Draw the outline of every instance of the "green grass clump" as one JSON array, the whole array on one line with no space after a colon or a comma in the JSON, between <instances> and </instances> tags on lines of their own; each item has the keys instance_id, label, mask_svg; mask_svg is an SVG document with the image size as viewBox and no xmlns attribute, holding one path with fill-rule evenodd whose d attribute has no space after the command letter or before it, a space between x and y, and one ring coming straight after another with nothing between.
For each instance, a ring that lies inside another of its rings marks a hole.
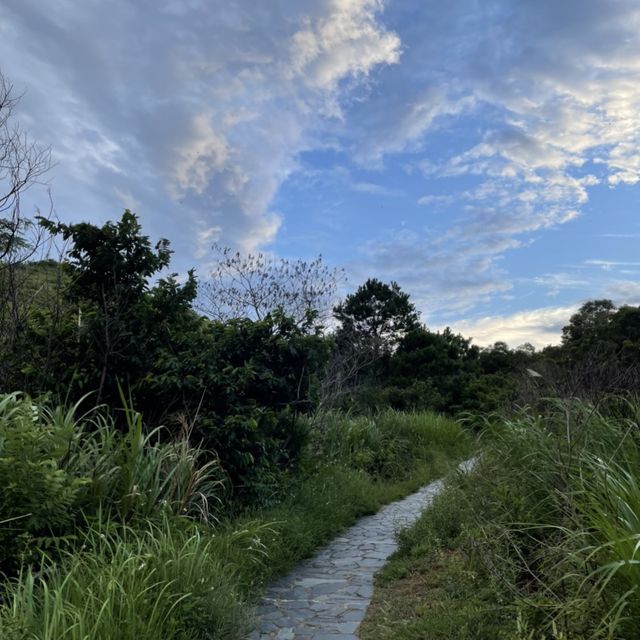
<instances>
[{"instance_id":1,"label":"green grass clump","mask_svg":"<svg viewBox=\"0 0 640 640\"><path fill-rule=\"evenodd\" d=\"M363 416L347 417L339 413L325 413L313 417L310 427L312 448L318 458L366 472L373 476L396 480L408 476L418 466L435 462L436 456L463 457L471 451L471 440L455 421L427 411L407 413L391 410L387 410L371 417Z\"/></svg>"},{"instance_id":2,"label":"green grass clump","mask_svg":"<svg viewBox=\"0 0 640 640\"><path fill-rule=\"evenodd\" d=\"M6 606L0 618L0 638L36 637L40 640L106 640L111 639L240 637L246 628L242 575L248 573L247 565L260 565L264 556L257 526L236 531L206 532L195 526L179 526L165 518L158 523L148 523L143 530L125 526L114 529L109 521L92 526L83 537L80 549L66 555L56 564L46 560L38 570L29 568L5 589Z\"/></svg>"}]
</instances>

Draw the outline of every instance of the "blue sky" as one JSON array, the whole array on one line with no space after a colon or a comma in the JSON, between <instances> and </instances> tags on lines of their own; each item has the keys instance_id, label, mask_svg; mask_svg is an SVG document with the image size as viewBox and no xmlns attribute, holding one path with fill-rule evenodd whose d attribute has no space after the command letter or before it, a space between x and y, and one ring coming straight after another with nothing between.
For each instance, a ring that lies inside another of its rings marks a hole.
<instances>
[{"instance_id":1,"label":"blue sky","mask_svg":"<svg viewBox=\"0 0 640 640\"><path fill-rule=\"evenodd\" d=\"M46 0L4 0L0 7L0 58L2 70L24 94L18 115L34 139L52 146L56 166L49 175L56 212L62 220L114 220L125 206L137 211L148 234L169 237L175 250L174 269L196 266L204 280L213 241L247 251L261 250L288 257L309 257L322 253L327 261L346 268L352 289L369 276L396 280L412 295L428 327L451 326L483 344L502 338L514 346L528 340L540 345L558 340L560 328L581 302L594 297L611 297L618 303L640 304L640 218L640 6L636 0L328 0ZM43 192L32 190L30 206L47 206Z\"/></svg>"}]
</instances>

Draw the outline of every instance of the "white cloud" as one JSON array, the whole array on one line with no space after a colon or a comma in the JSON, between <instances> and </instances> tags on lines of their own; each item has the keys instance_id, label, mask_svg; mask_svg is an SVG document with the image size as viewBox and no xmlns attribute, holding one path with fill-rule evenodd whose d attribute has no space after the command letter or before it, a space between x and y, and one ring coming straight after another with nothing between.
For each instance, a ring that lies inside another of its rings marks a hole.
<instances>
[{"instance_id":1,"label":"white cloud","mask_svg":"<svg viewBox=\"0 0 640 640\"><path fill-rule=\"evenodd\" d=\"M291 71L310 87L323 90L333 90L340 81L349 76L367 75L371 69L380 64L393 64L398 62L400 54L400 40L396 34L383 30L376 20L376 14L384 8L381 0L333 0L326 15L316 20L306 19L304 26L291 37Z\"/></svg>"},{"instance_id":2,"label":"white cloud","mask_svg":"<svg viewBox=\"0 0 640 640\"><path fill-rule=\"evenodd\" d=\"M114 188L123 194L135 192L146 229L171 236L184 259L200 253L203 240L210 236L248 250L273 240L280 226L281 216L270 210L275 194L289 175L297 169L297 155L317 142L318 132L341 117L343 103L377 66L397 64L400 54L400 38L380 22L384 4L378 0L284 0L276 6L252 2L144 0L134 3L121 0L105 3L58 2L54 11L46 11L38 0L9 0L0 7L0 24L6 25L0 43L3 71L30 89L22 105L24 119L36 139L52 144L57 160L56 201L66 217L116 215L112 202ZM78 202L92 201L94 211L80 210Z\"/></svg>"},{"instance_id":3,"label":"white cloud","mask_svg":"<svg viewBox=\"0 0 640 640\"><path fill-rule=\"evenodd\" d=\"M609 284L605 292L605 297L612 299L617 305L631 305L636 306L640 305L640 282L627 280L628 281L619 281Z\"/></svg>"},{"instance_id":4,"label":"white cloud","mask_svg":"<svg viewBox=\"0 0 640 640\"><path fill-rule=\"evenodd\" d=\"M193 257L204 257L212 239L250 250L273 240L284 225L276 198L282 185L299 171L303 152L332 150L336 180L356 193L394 197L405 182L372 178L361 169L381 170L392 156L424 181L399 207L418 203L438 231L385 233L378 220L363 232L365 246L356 273L397 279L417 296L423 309L456 315L508 293L512 287L504 253L529 245L532 233L567 223L582 215L595 185L637 184L640 174L640 9L636 0L519 0L391 3L380 0L283 0L277 3L215 0L114 0L110 3L58 1L47 11L38 0L6 0L0 7L0 54L5 72L29 89L22 104L25 123L39 141L52 144L57 158L55 202L64 218L117 216L112 199L136 204L148 233L169 236L188 265ZM580 285L544 264L536 282L553 294ZM338 229L345 204L336 202L328 218ZM604 261L588 265L621 272L627 265ZM319 161L312 169L332 173L331 159Z\"/></svg>"},{"instance_id":5,"label":"white cloud","mask_svg":"<svg viewBox=\"0 0 640 640\"><path fill-rule=\"evenodd\" d=\"M204 113L193 117L191 134L188 138L180 142L175 152L175 159L173 164L174 180L170 187L176 198L182 197L188 192L192 192L198 195L202 194L210 182L213 174L220 172L226 167L229 159L229 147L228 142L214 131L209 118Z\"/></svg>"},{"instance_id":6,"label":"white cloud","mask_svg":"<svg viewBox=\"0 0 640 640\"><path fill-rule=\"evenodd\" d=\"M567 324L572 314L577 311L578 305L549 307L499 316L488 316L472 320L463 320L455 322L450 326L453 330L473 339L474 343L483 346L488 346L497 341L505 341L512 349L528 341L538 349L551 344L560 344L562 327Z\"/></svg>"}]
</instances>

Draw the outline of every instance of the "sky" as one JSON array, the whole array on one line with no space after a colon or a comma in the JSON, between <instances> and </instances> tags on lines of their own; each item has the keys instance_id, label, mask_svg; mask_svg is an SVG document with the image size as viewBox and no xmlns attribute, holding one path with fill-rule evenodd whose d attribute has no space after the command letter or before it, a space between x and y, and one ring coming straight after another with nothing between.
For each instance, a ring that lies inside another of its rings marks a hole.
<instances>
[{"instance_id":1,"label":"sky","mask_svg":"<svg viewBox=\"0 0 640 640\"><path fill-rule=\"evenodd\" d=\"M327 263L346 268L349 291L370 277L397 281L411 296L430 329L450 326L482 345L504 339L513 347L527 341L539 346L559 341L561 328L584 300L607 297L619 304L640 304L640 10L638 0L65 0L2 0L0 7L0 69L23 95L17 116L34 140L51 146L55 164L48 177L56 215L65 222L117 220L125 206L135 211L151 238L168 237L174 250L173 269L182 272L194 265L205 280L214 244L292 258L322 255ZM29 192L30 206L49 206L42 189Z\"/></svg>"}]
</instances>

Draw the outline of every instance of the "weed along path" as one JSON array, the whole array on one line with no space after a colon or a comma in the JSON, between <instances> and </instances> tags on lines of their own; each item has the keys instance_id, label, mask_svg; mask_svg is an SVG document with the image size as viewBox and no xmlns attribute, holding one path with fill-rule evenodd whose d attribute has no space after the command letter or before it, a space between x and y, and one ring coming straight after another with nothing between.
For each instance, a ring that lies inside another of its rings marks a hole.
<instances>
[{"instance_id":1,"label":"weed along path","mask_svg":"<svg viewBox=\"0 0 640 640\"><path fill-rule=\"evenodd\" d=\"M256 610L257 626L247 640L286 640L303 639L326 640L353 640L357 638L356 631L364 616L372 596L374 575L397 548L395 537L397 530L411 525L442 487L442 481L436 481L401 500L387 505L374 515L363 518L311 558L277 581L266 592ZM459 466L462 471L468 469L474 462L468 461Z\"/></svg>"}]
</instances>

